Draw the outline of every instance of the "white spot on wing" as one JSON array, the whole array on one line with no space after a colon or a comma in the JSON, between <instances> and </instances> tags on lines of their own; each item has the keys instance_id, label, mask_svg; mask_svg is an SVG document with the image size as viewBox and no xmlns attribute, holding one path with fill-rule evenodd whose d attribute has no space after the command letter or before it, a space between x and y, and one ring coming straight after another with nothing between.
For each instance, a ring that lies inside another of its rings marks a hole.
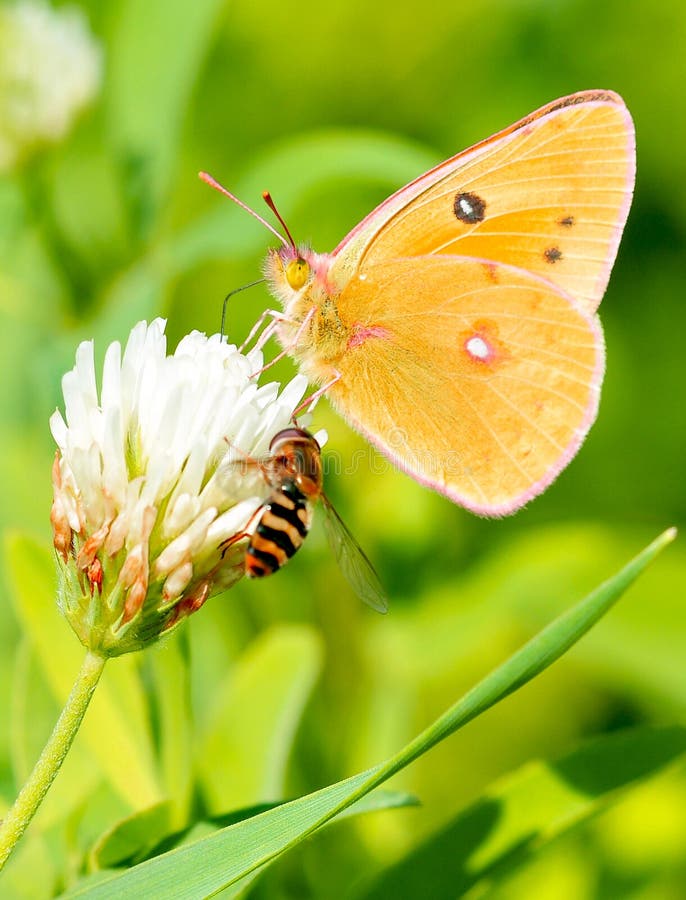
<instances>
[{"instance_id":1,"label":"white spot on wing","mask_svg":"<svg viewBox=\"0 0 686 900\"><path fill-rule=\"evenodd\" d=\"M484 339L478 336L470 337L465 345L469 354L478 359L483 360L489 356L490 348Z\"/></svg>"},{"instance_id":2,"label":"white spot on wing","mask_svg":"<svg viewBox=\"0 0 686 900\"><path fill-rule=\"evenodd\" d=\"M459 201L459 205L461 210L466 217L470 217L474 215L474 210L472 205L467 198L463 196Z\"/></svg>"}]
</instances>

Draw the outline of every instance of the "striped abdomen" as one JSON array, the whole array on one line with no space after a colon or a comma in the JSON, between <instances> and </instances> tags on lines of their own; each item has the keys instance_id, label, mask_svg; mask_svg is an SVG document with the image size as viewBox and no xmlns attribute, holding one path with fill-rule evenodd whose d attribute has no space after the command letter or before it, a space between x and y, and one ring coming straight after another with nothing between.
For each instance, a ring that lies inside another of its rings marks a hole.
<instances>
[{"instance_id":1,"label":"striped abdomen","mask_svg":"<svg viewBox=\"0 0 686 900\"><path fill-rule=\"evenodd\" d=\"M261 515L247 549L245 558L246 574L250 577L262 577L272 574L284 565L300 547L309 530L311 519L311 505L301 491L291 482L286 482L272 494Z\"/></svg>"}]
</instances>

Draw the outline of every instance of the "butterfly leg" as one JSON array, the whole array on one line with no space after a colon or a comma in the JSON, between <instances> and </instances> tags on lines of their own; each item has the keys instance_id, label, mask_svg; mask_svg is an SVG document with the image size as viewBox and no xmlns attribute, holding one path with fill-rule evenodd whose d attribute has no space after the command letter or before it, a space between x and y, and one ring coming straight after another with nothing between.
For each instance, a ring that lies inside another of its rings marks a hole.
<instances>
[{"instance_id":1,"label":"butterfly leg","mask_svg":"<svg viewBox=\"0 0 686 900\"><path fill-rule=\"evenodd\" d=\"M279 324L292 322L280 313L279 316L272 319L272 320L263 331L254 345L254 349L261 350L265 346L267 342L275 333Z\"/></svg>"},{"instance_id":2,"label":"butterfly leg","mask_svg":"<svg viewBox=\"0 0 686 900\"><path fill-rule=\"evenodd\" d=\"M334 376L324 385L308 397L304 399L301 403L295 410L291 419L295 420L296 416L304 410L312 408L323 394L339 381L342 376L341 373L336 370Z\"/></svg>"},{"instance_id":3,"label":"butterfly leg","mask_svg":"<svg viewBox=\"0 0 686 900\"><path fill-rule=\"evenodd\" d=\"M239 348L239 352L243 353L263 325L267 318L271 318L272 320L264 331L270 330L270 335L273 331L273 327L276 320L285 319L284 315L280 311L268 309L263 311L254 325L248 335ZM260 340L260 347L263 346L266 341L261 335ZM256 349L260 349L259 348L256 344Z\"/></svg>"},{"instance_id":4,"label":"butterfly leg","mask_svg":"<svg viewBox=\"0 0 686 900\"><path fill-rule=\"evenodd\" d=\"M308 312L300 324L292 342L282 350L259 370L251 374L251 378L261 374L292 351L299 341L306 328L309 324L316 310L314 305ZM268 336L265 340L272 334L281 322L294 324L292 320L280 314L279 320L274 319L263 332L255 346L255 349L260 349L264 342L265 334L269 332Z\"/></svg>"}]
</instances>

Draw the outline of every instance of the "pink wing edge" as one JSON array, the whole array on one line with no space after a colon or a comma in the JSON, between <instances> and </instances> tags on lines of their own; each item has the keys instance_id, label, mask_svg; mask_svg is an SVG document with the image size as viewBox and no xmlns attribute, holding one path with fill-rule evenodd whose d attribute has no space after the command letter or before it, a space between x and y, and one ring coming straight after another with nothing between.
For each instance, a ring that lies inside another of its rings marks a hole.
<instances>
[{"instance_id":1,"label":"pink wing edge","mask_svg":"<svg viewBox=\"0 0 686 900\"><path fill-rule=\"evenodd\" d=\"M623 109L628 126L629 146L633 151L631 157L633 164L627 178L627 186L631 186L622 208L623 218L617 226L606 266L597 282L602 288L601 294L608 282L632 199L635 176L635 139L633 122L625 103L620 95L610 90L597 89L578 92L553 101L543 106L514 123L469 147L433 167L394 192L359 222L341 241L329 255L334 258L344 251L349 242L368 226L368 224L396 200L424 183L431 184L436 174L445 169L454 167L456 163L467 162L489 145L516 133L522 128L546 117L563 111L569 107L584 103L615 106Z\"/></svg>"},{"instance_id":2,"label":"pink wing edge","mask_svg":"<svg viewBox=\"0 0 686 900\"><path fill-rule=\"evenodd\" d=\"M608 249L606 261L598 277L596 288L600 301L605 293L616 258L626 222L629 214L634 192L636 169L636 149L635 130L633 120L629 111L619 95L616 95L623 110L627 136L627 158L629 165L626 180L626 192L617 223L614 229L613 237Z\"/></svg>"},{"instance_id":3,"label":"pink wing edge","mask_svg":"<svg viewBox=\"0 0 686 900\"><path fill-rule=\"evenodd\" d=\"M579 450L597 416L600 399L600 390L605 370L605 345L603 332L598 317L584 309L573 297L558 287L553 286L588 323L595 339L598 352L595 370L590 383L591 394L584 418L564 451L542 477L532 484L528 489L513 497L511 501L501 504L478 504L464 497L458 492L419 473L392 453L379 438L373 435L354 417L339 410L346 420L401 471L413 478L416 482L441 494L476 515L492 517L500 517L512 514L544 491L571 461ZM528 272L528 276L540 281L550 288L552 284L546 279ZM468 257L469 260L488 264L487 260ZM503 267L518 268L502 263ZM336 409L335 397L331 401Z\"/></svg>"}]
</instances>

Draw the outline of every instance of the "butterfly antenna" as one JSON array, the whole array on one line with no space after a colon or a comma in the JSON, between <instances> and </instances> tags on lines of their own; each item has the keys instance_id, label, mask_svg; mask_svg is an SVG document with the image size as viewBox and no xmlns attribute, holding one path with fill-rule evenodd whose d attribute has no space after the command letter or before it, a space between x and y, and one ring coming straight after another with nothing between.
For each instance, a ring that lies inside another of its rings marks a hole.
<instances>
[{"instance_id":1,"label":"butterfly antenna","mask_svg":"<svg viewBox=\"0 0 686 900\"><path fill-rule=\"evenodd\" d=\"M288 246L288 241L265 219L229 191L206 172L202 171L198 173L200 179L213 188L226 196L256 219L272 233L284 246ZM283 221L277 212L277 216L283 225ZM291 244L293 243L291 237Z\"/></svg>"},{"instance_id":2,"label":"butterfly antenna","mask_svg":"<svg viewBox=\"0 0 686 900\"><path fill-rule=\"evenodd\" d=\"M266 280L262 278L242 286L228 293L224 299L222 309L220 328L220 340L225 336L225 322L227 306L229 299L236 294L262 283Z\"/></svg>"},{"instance_id":3,"label":"butterfly antenna","mask_svg":"<svg viewBox=\"0 0 686 900\"><path fill-rule=\"evenodd\" d=\"M264 200L268 206L276 216L278 220L284 229L287 235L291 245L294 250L297 251L296 245L289 229L277 208L269 191L264 191L262 195Z\"/></svg>"}]
</instances>

